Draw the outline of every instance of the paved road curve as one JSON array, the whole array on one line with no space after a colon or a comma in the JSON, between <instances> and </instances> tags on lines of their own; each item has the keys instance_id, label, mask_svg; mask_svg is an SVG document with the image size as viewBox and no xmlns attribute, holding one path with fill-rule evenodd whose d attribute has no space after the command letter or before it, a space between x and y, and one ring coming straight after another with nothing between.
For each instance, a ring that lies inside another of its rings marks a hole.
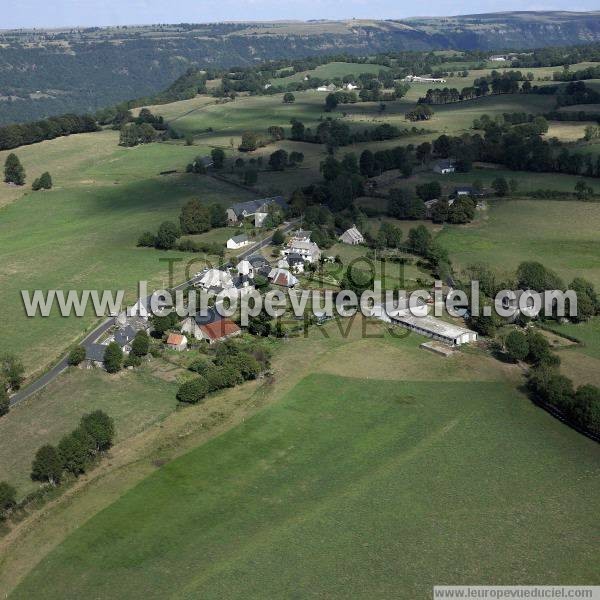
<instances>
[{"instance_id":1,"label":"paved road curve","mask_svg":"<svg viewBox=\"0 0 600 600\"><path fill-rule=\"evenodd\" d=\"M10 406L12 407L26 399L42 389L56 378L60 374L67 369L68 365L67 354L62 359L40 377L25 388L20 390L10 397ZM115 319L112 317L107 319L87 335L79 344L85 348L92 344L104 333L114 325ZM262 240L241 253L237 257L238 260L243 260L262 248L270 244L274 234L270 234ZM195 277L178 285L174 289L183 289L196 283L197 278ZM285 233L294 227L298 221L292 221L284 225L280 230Z\"/></svg>"}]
</instances>

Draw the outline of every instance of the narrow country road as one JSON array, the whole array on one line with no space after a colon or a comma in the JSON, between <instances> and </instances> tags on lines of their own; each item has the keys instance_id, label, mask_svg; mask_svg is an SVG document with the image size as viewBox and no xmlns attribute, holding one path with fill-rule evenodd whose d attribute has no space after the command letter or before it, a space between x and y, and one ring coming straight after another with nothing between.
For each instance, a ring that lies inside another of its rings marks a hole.
<instances>
[{"instance_id":1,"label":"narrow country road","mask_svg":"<svg viewBox=\"0 0 600 600\"><path fill-rule=\"evenodd\" d=\"M12 407L30 397L50 383L69 367L66 354L59 362L37 379L26 387L18 391L10 397L10 406ZM114 317L110 317L104 321L86 336L79 344L86 349L98 339L103 334L113 326L115 321ZM262 240L241 253L237 257L238 260L243 260L262 248L270 244L274 233L271 233ZM196 283L198 278L194 277L189 280L180 284L174 288L176 290L183 289ZM280 230L285 233L295 226L298 221L294 220L285 224Z\"/></svg>"}]
</instances>

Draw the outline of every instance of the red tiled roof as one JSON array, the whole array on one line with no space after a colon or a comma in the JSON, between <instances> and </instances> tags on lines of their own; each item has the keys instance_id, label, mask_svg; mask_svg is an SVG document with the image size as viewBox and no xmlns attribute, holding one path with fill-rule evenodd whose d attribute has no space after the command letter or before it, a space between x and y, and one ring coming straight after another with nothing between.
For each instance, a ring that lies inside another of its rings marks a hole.
<instances>
[{"instance_id":1,"label":"red tiled roof","mask_svg":"<svg viewBox=\"0 0 600 600\"><path fill-rule=\"evenodd\" d=\"M172 333L170 333L166 341L167 345L173 345L177 346L181 344L184 340L184 336L180 334Z\"/></svg>"},{"instance_id":2,"label":"red tiled roof","mask_svg":"<svg viewBox=\"0 0 600 600\"><path fill-rule=\"evenodd\" d=\"M211 340L215 341L234 334L242 330L238 327L235 323L228 319L221 319L212 323L200 326L201 331Z\"/></svg>"},{"instance_id":3,"label":"red tiled roof","mask_svg":"<svg viewBox=\"0 0 600 600\"><path fill-rule=\"evenodd\" d=\"M273 282L276 285L278 285L287 287L289 284L288 278L285 273L279 273Z\"/></svg>"}]
</instances>

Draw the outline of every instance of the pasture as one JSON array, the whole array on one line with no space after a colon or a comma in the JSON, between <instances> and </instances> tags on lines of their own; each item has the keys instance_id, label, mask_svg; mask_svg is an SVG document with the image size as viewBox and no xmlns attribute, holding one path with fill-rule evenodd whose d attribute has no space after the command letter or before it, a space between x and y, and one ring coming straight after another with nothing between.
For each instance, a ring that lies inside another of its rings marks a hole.
<instances>
[{"instance_id":1,"label":"pasture","mask_svg":"<svg viewBox=\"0 0 600 600\"><path fill-rule=\"evenodd\" d=\"M289 83L302 81L305 76L316 77L326 80L330 80L336 78L342 78L347 75L357 76L363 73L370 73L376 76L381 70L386 71L390 68L383 65L364 63L336 62L332 62L327 64L317 66L315 69L295 73L286 77L272 79L271 83L276 86L284 86Z\"/></svg>"},{"instance_id":2,"label":"pasture","mask_svg":"<svg viewBox=\"0 0 600 600\"><path fill-rule=\"evenodd\" d=\"M175 404L176 383L152 375L152 370L158 368L155 363L152 369L146 368L132 372L124 371L113 377L100 370L87 370L71 369L38 394L12 409L8 415L0 419L0 480L7 481L17 488L20 498L40 486L29 478L32 460L38 448L47 443L56 445L62 436L76 427L82 415L97 409L103 410L112 416L115 421L118 443L143 431L173 411Z\"/></svg>"},{"instance_id":3,"label":"pasture","mask_svg":"<svg viewBox=\"0 0 600 600\"><path fill-rule=\"evenodd\" d=\"M52 150L55 144L61 148L72 141L80 152L88 140L74 136L19 149L18 153L27 171L49 166L55 180L55 189L42 192L19 190L22 196L12 200L1 209L0 230L0 296L6 311L0 338L2 344L22 357L29 372L42 368L57 357L97 320L90 312L84 318L61 318L56 311L48 318L27 318L21 302L21 290L76 289L125 290L127 302L134 300L138 280L149 280L150 290L169 285L167 259L176 259L175 276L178 281L184 280L187 262L193 260L192 272L199 270L200 263L207 258L214 263L214 257L136 247L138 237L145 230L155 231L162 220L178 220L180 207L191 198L224 204L250 199L252 194L205 176L182 174L187 162L203 151L196 146L190 147L180 144L155 144L128 149L118 147L113 133L90 134L89 144L98 134L99 156L94 155L91 144L85 158L73 150L73 163L58 150L44 163L44 145ZM178 168L179 174L160 176L158 172ZM108 137L111 141L110 147L102 145ZM11 193L15 188L0 186Z\"/></svg>"},{"instance_id":4,"label":"pasture","mask_svg":"<svg viewBox=\"0 0 600 600\"><path fill-rule=\"evenodd\" d=\"M597 204L574 201L514 200L493 199L488 201L488 208L472 224L456 227L446 226L436 239L449 251L454 267L460 269L474 263L487 263L502 277L510 279L519 263L525 260L536 260L555 271L568 283L575 277L584 277L600 287L600 273L598 269L600 233L600 212Z\"/></svg>"},{"instance_id":5,"label":"pasture","mask_svg":"<svg viewBox=\"0 0 600 600\"><path fill-rule=\"evenodd\" d=\"M302 379L279 403L158 470L70 535L35 568L12 593L12 598L78 598L92 595L99 598L162 597L247 598L320 595L363 598L394 596L399 589L409 590L412 598L429 598L433 584L511 584L550 580L556 583L597 582L595 516L599 508L596 475L600 463L596 445L568 429L534 406L506 382L404 381L399 371L397 381L378 381L318 373ZM559 539L563 551L557 554L548 539Z\"/></svg>"}]
</instances>

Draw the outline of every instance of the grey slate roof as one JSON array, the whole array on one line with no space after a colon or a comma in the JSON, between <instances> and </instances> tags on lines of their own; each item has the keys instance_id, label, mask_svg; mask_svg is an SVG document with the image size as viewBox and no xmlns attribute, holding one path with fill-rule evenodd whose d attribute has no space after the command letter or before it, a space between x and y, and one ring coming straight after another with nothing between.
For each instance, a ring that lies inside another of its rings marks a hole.
<instances>
[{"instance_id":1,"label":"grey slate roof","mask_svg":"<svg viewBox=\"0 0 600 600\"><path fill-rule=\"evenodd\" d=\"M291 265L298 264L304 264L304 259L301 255L297 253L292 252L288 254L287 254L286 258L288 265L293 266Z\"/></svg>"},{"instance_id":2,"label":"grey slate roof","mask_svg":"<svg viewBox=\"0 0 600 600\"><path fill-rule=\"evenodd\" d=\"M240 235L232 237L231 240L234 242L239 244L240 243L248 241L248 236L245 234L240 234Z\"/></svg>"},{"instance_id":3,"label":"grey slate roof","mask_svg":"<svg viewBox=\"0 0 600 600\"><path fill-rule=\"evenodd\" d=\"M244 214L251 215L260 212L260 208L274 204L276 204L282 208L285 208L287 204L285 200L282 196L277 196L273 197L256 200L253 200L234 204L231 208L238 218Z\"/></svg>"},{"instance_id":4,"label":"grey slate roof","mask_svg":"<svg viewBox=\"0 0 600 600\"><path fill-rule=\"evenodd\" d=\"M102 344L94 343L86 346L86 360L97 362L104 362L104 356L107 346Z\"/></svg>"},{"instance_id":5,"label":"grey slate roof","mask_svg":"<svg viewBox=\"0 0 600 600\"><path fill-rule=\"evenodd\" d=\"M247 259L253 267L257 269L265 265L268 265L268 262L265 257L259 254L254 254Z\"/></svg>"},{"instance_id":6,"label":"grey slate roof","mask_svg":"<svg viewBox=\"0 0 600 600\"><path fill-rule=\"evenodd\" d=\"M439 159L435 164L436 167L440 169L444 169L451 168L455 166L455 161L451 159Z\"/></svg>"},{"instance_id":7,"label":"grey slate roof","mask_svg":"<svg viewBox=\"0 0 600 600\"><path fill-rule=\"evenodd\" d=\"M132 326L128 325L123 328L116 331L114 335L114 339L117 344L122 348L128 344L134 339L137 332Z\"/></svg>"},{"instance_id":8,"label":"grey slate roof","mask_svg":"<svg viewBox=\"0 0 600 600\"><path fill-rule=\"evenodd\" d=\"M195 321L198 326L207 325L222 319L222 317L214 307L210 307L205 311L198 311L194 316Z\"/></svg>"}]
</instances>

